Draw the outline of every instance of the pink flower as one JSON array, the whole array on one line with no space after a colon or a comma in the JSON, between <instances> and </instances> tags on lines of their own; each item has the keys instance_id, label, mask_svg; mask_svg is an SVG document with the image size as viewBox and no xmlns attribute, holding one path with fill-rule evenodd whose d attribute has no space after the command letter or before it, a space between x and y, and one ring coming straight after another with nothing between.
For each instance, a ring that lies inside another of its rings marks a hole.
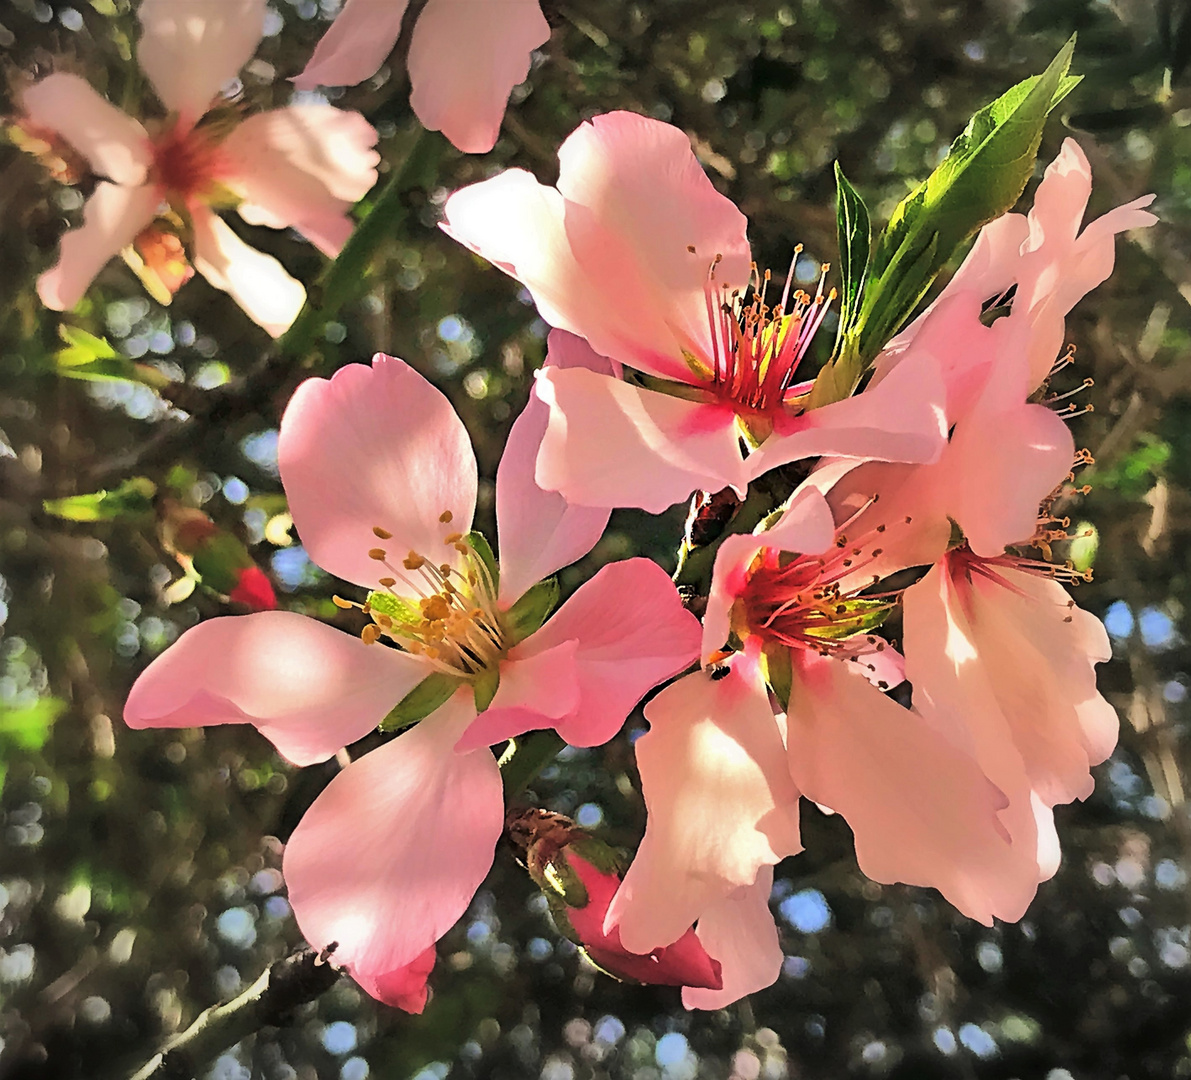
<instances>
[{"instance_id":1,"label":"pink flower","mask_svg":"<svg viewBox=\"0 0 1191 1080\"><path fill-rule=\"evenodd\" d=\"M773 864L800 850L797 808L800 794L841 814L853 830L859 867L873 880L935 887L964 914L983 922L1021 917L1038 883L1034 851L1015 848L999 816L1007 801L974 760L926 718L895 703L881 691L901 680L899 656L869 631L890 604L844 591L840 584L868 559L885 532L851 540L838 530L820 493L808 487L769 532L728 537L718 553L704 627L703 658L720 666L686 676L657 695L645 708L651 730L635 744L649 818L644 838L604 923L618 928L625 947L636 952L668 944L694 919L700 941L723 964L723 991L683 993L688 1007L715 1008L775 980L783 958L767 903ZM775 717L767 684L789 696L788 714Z\"/></svg>"},{"instance_id":2,"label":"pink flower","mask_svg":"<svg viewBox=\"0 0 1191 1080\"><path fill-rule=\"evenodd\" d=\"M195 268L216 287L229 293L251 318L275 337L287 329L305 301L305 289L274 260L243 243L211 209L233 203L248 224L295 228L330 258L335 256L353 229L346 212L376 181L375 130L358 114L323 105L298 105L257 114L240 122L233 111L211 100L252 56L264 30L266 0L144 0L137 12L143 29L136 56L169 116L147 128L115 108L75 74L52 74L23 92L20 103L32 122L59 135L85 158L101 179L85 205L83 225L63 236L59 262L38 280L38 294L48 308L64 311L76 305L105 263L152 229L142 251L167 292L189 276L175 267L163 277L158 266L162 231L180 230L192 253ZM163 210L175 218L175 224L154 223Z\"/></svg>"},{"instance_id":3,"label":"pink flower","mask_svg":"<svg viewBox=\"0 0 1191 1080\"><path fill-rule=\"evenodd\" d=\"M552 410L537 467L537 481L576 505L635 506L658 512L696 490L745 489L753 477L793 460L827 453L879 460L931 460L943 446L942 388L935 358L914 349L881 386L812 412L804 409L809 385L795 382L798 366L826 310L827 296L791 293L788 279L776 309L738 299L755 275L742 214L710 184L681 129L640 116L618 111L580 125L561 148L558 188L542 186L527 172L514 169L456 193L447 201L445 231L526 285L549 324L585 338L594 350L640 372L647 386L584 369L545 371L540 391ZM744 457L741 438L757 449Z\"/></svg>"},{"instance_id":4,"label":"pink flower","mask_svg":"<svg viewBox=\"0 0 1191 1080\"><path fill-rule=\"evenodd\" d=\"M412 108L426 129L440 130L461 152L486 154L495 144L511 90L528 76L532 50L547 42L551 32L537 0L429 0L417 18L410 43L408 59ZM292 81L302 90L322 85L356 85L376 73L396 45L409 0L348 0L318 45L302 73Z\"/></svg>"},{"instance_id":5,"label":"pink flower","mask_svg":"<svg viewBox=\"0 0 1191 1080\"><path fill-rule=\"evenodd\" d=\"M487 563L481 541L469 537L477 490L477 467L466 431L444 396L401 360L377 355L372 366L348 365L329 380L311 379L299 386L281 422L278 459L292 514L306 550L323 568L371 591L366 607L374 618L359 638L285 610L213 619L189 630L139 677L129 696L124 717L133 728L252 723L295 765L322 761L374 730L395 704L432 674L446 677L445 702L415 727L347 765L314 802L287 844L283 867L295 916L307 940L320 949L336 943L334 955L371 994L406 1008L418 1003L435 942L460 918L491 864L503 820L502 782L489 744L534 728L554 727L570 742L587 746L607 740L649 688L683 670L698 654L698 627L663 570L644 558L607 564L539 628L519 622L515 603L535 580L586 554L605 528L607 512L572 508L533 485L530 472L545 421L544 404L534 400L514 425L497 475L497 516L505 543L499 570Z\"/></svg>"}]
</instances>

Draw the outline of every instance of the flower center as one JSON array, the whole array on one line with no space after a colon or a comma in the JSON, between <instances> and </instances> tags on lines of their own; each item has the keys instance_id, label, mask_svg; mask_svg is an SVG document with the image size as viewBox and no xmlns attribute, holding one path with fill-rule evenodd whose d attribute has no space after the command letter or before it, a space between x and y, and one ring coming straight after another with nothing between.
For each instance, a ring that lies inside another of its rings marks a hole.
<instances>
[{"instance_id":1,"label":"flower center","mask_svg":"<svg viewBox=\"0 0 1191 1080\"><path fill-rule=\"evenodd\" d=\"M183 203L193 198L203 198L213 186L219 164L218 142L203 128L184 127L177 121L154 137L152 144L153 160L150 176L166 193L171 202L176 198Z\"/></svg>"},{"instance_id":2,"label":"flower center","mask_svg":"<svg viewBox=\"0 0 1191 1080\"><path fill-rule=\"evenodd\" d=\"M432 553L409 552L394 566L384 548L372 548L368 554L390 572L379 580L380 589L372 592L362 606L335 596L335 604L342 608L358 607L373 620L361 632L362 641L371 645L386 637L404 651L426 658L438 671L472 680L495 665L507 650L506 629L496 601L497 591L495 577L484 556L461 533L444 531L443 543L456 557L436 563ZM382 540L391 539L392 534L377 526L373 532ZM452 515L448 510L439 517L443 526L449 525Z\"/></svg>"},{"instance_id":3,"label":"flower center","mask_svg":"<svg viewBox=\"0 0 1191 1080\"><path fill-rule=\"evenodd\" d=\"M794 403L810 389L794 385L794 376L837 293L833 289L824 294L824 280L830 264L822 264L816 292L813 296L800 289L792 291L794 273L801 251L801 244L795 250L779 303L771 307L765 299L772 276L767 269L762 275L753 263L748 298L716 282L715 273L720 257L712 261L704 291L713 349L709 370L701 371L721 400L733 405L739 414L766 416Z\"/></svg>"},{"instance_id":4,"label":"flower center","mask_svg":"<svg viewBox=\"0 0 1191 1080\"><path fill-rule=\"evenodd\" d=\"M837 537L834 551L814 556L766 550L759 553L748 570L747 581L733 609L732 628L742 638L750 634L787 647L810 650L824 654L857 652L855 639L864 634L863 650L884 648L884 642L868 633L879 625L895 604L889 597L863 597L859 595L878 579L874 578L849 588L844 581L858 582L857 574L883 550L869 545L886 530L882 524L859 543L852 543L842 531Z\"/></svg>"}]
</instances>

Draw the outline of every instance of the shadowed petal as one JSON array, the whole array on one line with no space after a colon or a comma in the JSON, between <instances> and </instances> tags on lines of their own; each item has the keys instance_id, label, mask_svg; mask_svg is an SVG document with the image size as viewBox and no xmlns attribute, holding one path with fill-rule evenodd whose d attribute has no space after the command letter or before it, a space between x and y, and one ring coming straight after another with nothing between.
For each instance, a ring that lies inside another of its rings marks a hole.
<instances>
[{"instance_id":1,"label":"shadowed petal","mask_svg":"<svg viewBox=\"0 0 1191 1080\"><path fill-rule=\"evenodd\" d=\"M252 320L273 337L278 337L288 329L305 303L306 294L303 285L288 274L277 260L256 250L242 241L225 222L201 205L191 208L194 231L194 267L211 285L228 293Z\"/></svg>"},{"instance_id":2,"label":"shadowed petal","mask_svg":"<svg viewBox=\"0 0 1191 1080\"><path fill-rule=\"evenodd\" d=\"M428 674L424 661L384 646L366 646L359 639L305 616L281 610L207 620L190 629L151 663L134 684L125 705L124 719L132 728L161 727L176 728L250 722L276 746L281 755L299 766L321 761L373 730L391 708Z\"/></svg>"},{"instance_id":3,"label":"shadowed petal","mask_svg":"<svg viewBox=\"0 0 1191 1080\"><path fill-rule=\"evenodd\" d=\"M281 475L298 532L313 561L331 574L372 589L387 571L367 553L378 546L392 552L395 566L413 550L437 562L455 560L456 552L443 538L470 530L477 489L476 461L466 430L444 395L400 359L377 354L371 366L350 363L329 379L311 378L299 386L282 417L278 453ZM377 539L374 526L394 534L388 540ZM448 511L452 519L446 524L439 518Z\"/></svg>"},{"instance_id":4,"label":"shadowed petal","mask_svg":"<svg viewBox=\"0 0 1191 1080\"><path fill-rule=\"evenodd\" d=\"M375 74L391 53L399 36L408 0L347 0L339 14L319 42L301 74L291 80L298 89L307 90L320 86L347 86L356 85Z\"/></svg>"},{"instance_id":5,"label":"shadowed petal","mask_svg":"<svg viewBox=\"0 0 1191 1080\"><path fill-rule=\"evenodd\" d=\"M285 847L282 869L297 923L308 942L319 950L337 942L334 956L366 989L397 997L412 993L409 966L426 960L426 951L461 917L491 866L495 845L503 829L503 795L498 765L487 748L467 754L455 754L453 746L475 712L466 689L413 729L353 762L333 779L304 815Z\"/></svg>"},{"instance_id":6,"label":"shadowed petal","mask_svg":"<svg viewBox=\"0 0 1191 1080\"><path fill-rule=\"evenodd\" d=\"M193 124L206 112L212 99L252 57L263 34L266 0L142 0L138 13L143 32L137 46L137 59L167 110L179 113L184 123Z\"/></svg>"},{"instance_id":7,"label":"shadowed petal","mask_svg":"<svg viewBox=\"0 0 1191 1080\"><path fill-rule=\"evenodd\" d=\"M297 105L253 115L237 126L221 145L221 155L228 162L229 176L225 182L245 200L237 209L246 222L278 228L293 227L333 259L353 229L353 223L345 212L374 186L377 174L376 131L360 114L326 105Z\"/></svg>"},{"instance_id":8,"label":"shadowed petal","mask_svg":"<svg viewBox=\"0 0 1191 1080\"><path fill-rule=\"evenodd\" d=\"M762 866L753 885L740 887L704 911L696 927L697 937L710 954L721 962L723 989L715 990L686 986L682 994L683 1005L688 1009L713 1010L723 1008L749 994L770 986L778 978L784 958L775 922L768 905L773 882L773 866Z\"/></svg>"},{"instance_id":9,"label":"shadowed petal","mask_svg":"<svg viewBox=\"0 0 1191 1080\"><path fill-rule=\"evenodd\" d=\"M421 1014L429 997L427 980L435 964L437 957L435 946L431 946L410 964L380 975L358 969L353 972L353 978L365 991L378 1000L412 1014Z\"/></svg>"},{"instance_id":10,"label":"shadowed petal","mask_svg":"<svg viewBox=\"0 0 1191 1080\"><path fill-rule=\"evenodd\" d=\"M546 369L538 377L538 392L550 408L550 418L537 463L537 481L544 489L557 491L570 502L584 506L637 507L658 514L698 489L715 491L731 485L743 493L747 485L746 465L742 462L734 413L729 407L692 401L645 389L596 372L577 368L564 371Z\"/></svg>"},{"instance_id":11,"label":"shadowed petal","mask_svg":"<svg viewBox=\"0 0 1191 1080\"><path fill-rule=\"evenodd\" d=\"M441 132L464 153L486 153L494 147L511 90L528 76L532 50L545 43L551 34L538 0L429 0L416 21L407 60L411 84L410 106L426 128Z\"/></svg>"},{"instance_id":12,"label":"shadowed petal","mask_svg":"<svg viewBox=\"0 0 1191 1080\"><path fill-rule=\"evenodd\" d=\"M81 77L67 73L54 73L34 84L20 94L20 104L30 121L57 133L86 159L95 172L117 184L135 187L143 183L152 157L148 136L141 124L104 99Z\"/></svg>"},{"instance_id":13,"label":"shadowed petal","mask_svg":"<svg viewBox=\"0 0 1191 1080\"><path fill-rule=\"evenodd\" d=\"M156 188L150 185L127 187L101 182L84 205L83 225L63 235L58 263L38 278L37 291L42 303L52 310L64 311L72 308L81 300L93 280L106 263L134 240L138 233L153 220L160 201Z\"/></svg>"},{"instance_id":14,"label":"shadowed petal","mask_svg":"<svg viewBox=\"0 0 1191 1080\"><path fill-rule=\"evenodd\" d=\"M496 500L501 578L500 597L502 604L513 604L528 588L589 553L604 532L611 510L570 505L560 494L540 488L534 477L536 460L549 418L549 409L535 387L526 406L511 428L497 472ZM583 339L556 329L550 333L547 364L560 369L579 366L612 375L612 363L594 352Z\"/></svg>"},{"instance_id":15,"label":"shadowed petal","mask_svg":"<svg viewBox=\"0 0 1191 1080\"><path fill-rule=\"evenodd\" d=\"M605 927L619 926L624 947L643 953L676 940L696 920L739 888L754 885L759 871L800 850L797 809L798 793L787 769L781 736L758 673L737 659L724 677L713 680L703 671L684 677L653 699L645 709L651 730L634 743L648 815L645 836L608 913Z\"/></svg>"}]
</instances>

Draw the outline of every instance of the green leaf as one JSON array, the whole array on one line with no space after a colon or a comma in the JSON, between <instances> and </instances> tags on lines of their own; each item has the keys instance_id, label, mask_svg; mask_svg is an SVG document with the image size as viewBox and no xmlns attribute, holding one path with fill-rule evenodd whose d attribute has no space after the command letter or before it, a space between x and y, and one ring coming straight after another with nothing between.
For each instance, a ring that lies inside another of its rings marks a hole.
<instances>
[{"instance_id":1,"label":"green leaf","mask_svg":"<svg viewBox=\"0 0 1191 1080\"><path fill-rule=\"evenodd\" d=\"M396 622L407 625L422 622L421 612L412 604L404 599L385 591L371 591L367 599L367 606L374 612L388 616Z\"/></svg>"},{"instance_id":2,"label":"green leaf","mask_svg":"<svg viewBox=\"0 0 1191 1080\"><path fill-rule=\"evenodd\" d=\"M434 671L405 696L380 723L379 728L382 732L399 731L421 720L446 703L463 682L461 678Z\"/></svg>"},{"instance_id":3,"label":"green leaf","mask_svg":"<svg viewBox=\"0 0 1191 1080\"><path fill-rule=\"evenodd\" d=\"M473 685L475 708L478 714L489 707L499 687L500 679L499 667L485 668L476 678Z\"/></svg>"},{"instance_id":4,"label":"green leaf","mask_svg":"<svg viewBox=\"0 0 1191 1080\"><path fill-rule=\"evenodd\" d=\"M54 723L67 707L67 702L55 697L44 697L29 705L16 707L0 706L0 742L25 751L38 751L45 745Z\"/></svg>"},{"instance_id":5,"label":"green leaf","mask_svg":"<svg viewBox=\"0 0 1191 1080\"><path fill-rule=\"evenodd\" d=\"M1047 115L1081 80L1067 74L1075 45L1073 36L1042 75L1025 80L975 114L942 163L895 210L873 253L859 315L846 335L840 351L841 359L855 355L861 372L906 321L944 265L950 261L960 245L978 229L1015 205L1031 175Z\"/></svg>"},{"instance_id":6,"label":"green leaf","mask_svg":"<svg viewBox=\"0 0 1191 1080\"><path fill-rule=\"evenodd\" d=\"M464 536L464 541L475 553L479 558L488 572L494 595L499 587L499 567L491 547L486 538L480 533L473 530Z\"/></svg>"},{"instance_id":7,"label":"green leaf","mask_svg":"<svg viewBox=\"0 0 1191 1080\"><path fill-rule=\"evenodd\" d=\"M79 328L64 323L59 325L59 334L67 346L54 354L57 373L65 377L93 381L109 381L116 380L138 382L159 390L170 384L171 380L165 374L149 365L139 363L119 355L106 339L95 336Z\"/></svg>"},{"instance_id":8,"label":"green leaf","mask_svg":"<svg viewBox=\"0 0 1191 1080\"><path fill-rule=\"evenodd\" d=\"M858 317L871 249L871 226L869 214L862 198L845 177L837 160L834 167L837 186L836 203L837 227L841 280L839 322L836 341L836 351Z\"/></svg>"},{"instance_id":9,"label":"green leaf","mask_svg":"<svg viewBox=\"0 0 1191 1080\"><path fill-rule=\"evenodd\" d=\"M514 645L522 641L538 630L555 607L559 593L559 586L556 577L551 577L536 584L524 593L512 606L506 614L506 625L511 639L510 644Z\"/></svg>"},{"instance_id":10,"label":"green leaf","mask_svg":"<svg viewBox=\"0 0 1191 1080\"><path fill-rule=\"evenodd\" d=\"M108 521L140 517L154 512L152 500L156 492L156 485L146 477L134 477L122 482L117 488L57 499L43 500L43 509L51 515L71 521L86 522Z\"/></svg>"}]
</instances>

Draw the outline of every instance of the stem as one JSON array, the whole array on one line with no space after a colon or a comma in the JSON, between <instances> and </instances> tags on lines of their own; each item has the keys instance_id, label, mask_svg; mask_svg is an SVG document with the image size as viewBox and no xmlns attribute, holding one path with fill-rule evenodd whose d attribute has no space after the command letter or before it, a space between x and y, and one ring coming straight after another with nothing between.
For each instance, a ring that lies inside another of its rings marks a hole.
<instances>
[{"instance_id":1,"label":"stem","mask_svg":"<svg viewBox=\"0 0 1191 1080\"><path fill-rule=\"evenodd\" d=\"M730 535L752 532L781 502L767 485L754 484L721 535L706 545L691 547L685 540L679 552L679 563L673 579L676 585L694 589L698 595L708 595L714 561L722 542Z\"/></svg>"},{"instance_id":2,"label":"stem","mask_svg":"<svg viewBox=\"0 0 1191 1080\"><path fill-rule=\"evenodd\" d=\"M320 960L314 951L304 948L274 963L243 993L228 1003L207 1009L183 1032L169 1039L155 1055L129 1076L129 1080L188 1080L199 1075L204 1065L224 1050L266 1026L281 1026L296 1008L316 999L339 979L339 971Z\"/></svg>"},{"instance_id":3,"label":"stem","mask_svg":"<svg viewBox=\"0 0 1191 1080\"><path fill-rule=\"evenodd\" d=\"M396 232L409 213L407 193L420 185L433 168L442 150L442 138L420 129L403 163L386 184L367 215L357 226L333 263L326 269L314 291L320 296L317 302L310 296L291 327L277 342L277 349L281 356L300 358L309 352L315 339L345 303L359 295L360 286L379 247Z\"/></svg>"},{"instance_id":4,"label":"stem","mask_svg":"<svg viewBox=\"0 0 1191 1080\"><path fill-rule=\"evenodd\" d=\"M515 741L511 756L502 768L502 773L506 802L521 794L533 779L559 752L567 744L552 728L532 732Z\"/></svg>"}]
</instances>

